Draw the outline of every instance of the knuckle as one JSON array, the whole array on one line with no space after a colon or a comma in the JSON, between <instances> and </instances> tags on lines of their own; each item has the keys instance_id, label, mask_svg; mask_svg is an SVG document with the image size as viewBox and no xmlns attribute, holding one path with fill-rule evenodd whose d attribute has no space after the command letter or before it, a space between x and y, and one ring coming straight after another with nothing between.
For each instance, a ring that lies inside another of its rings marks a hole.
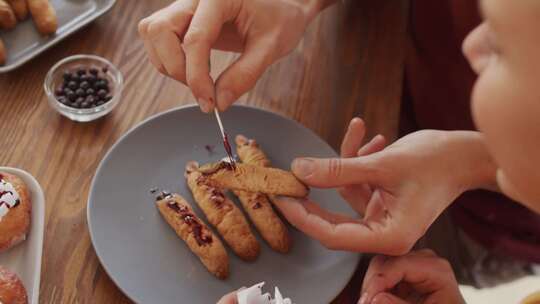
<instances>
[{"instance_id":1,"label":"knuckle","mask_svg":"<svg viewBox=\"0 0 540 304\"><path fill-rule=\"evenodd\" d=\"M147 28L146 31L147 36L149 36L153 37L158 35L163 31L166 26L165 25L165 21L164 21L161 19L155 19L153 20L148 22Z\"/></svg>"},{"instance_id":2,"label":"knuckle","mask_svg":"<svg viewBox=\"0 0 540 304\"><path fill-rule=\"evenodd\" d=\"M147 35L150 22L149 18L145 18L141 20L138 25L138 32L141 37L145 37Z\"/></svg>"},{"instance_id":3,"label":"knuckle","mask_svg":"<svg viewBox=\"0 0 540 304\"><path fill-rule=\"evenodd\" d=\"M207 41L207 36L204 30L196 28L190 28L186 34L184 38L183 43L184 47L188 48L188 49L198 45L203 44Z\"/></svg>"},{"instance_id":4,"label":"knuckle","mask_svg":"<svg viewBox=\"0 0 540 304\"><path fill-rule=\"evenodd\" d=\"M329 177L338 178L341 176L343 168L343 165L341 159L333 158L334 159L330 159L327 163L328 168L327 168Z\"/></svg>"}]
</instances>

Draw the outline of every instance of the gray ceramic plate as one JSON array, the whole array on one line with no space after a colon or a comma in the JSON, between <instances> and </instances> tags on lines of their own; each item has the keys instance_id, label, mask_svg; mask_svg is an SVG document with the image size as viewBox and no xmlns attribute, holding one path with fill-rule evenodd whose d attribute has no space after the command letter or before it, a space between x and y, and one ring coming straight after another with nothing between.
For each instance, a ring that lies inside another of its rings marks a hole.
<instances>
[{"instance_id":1,"label":"gray ceramic plate","mask_svg":"<svg viewBox=\"0 0 540 304\"><path fill-rule=\"evenodd\" d=\"M6 45L7 53L7 61L4 66L0 65L0 73L10 71L22 65L76 31L89 23L109 10L117 0L51 0L51 3L55 9L57 14L59 26L57 32L53 35L49 37L43 37L36 30L31 17L17 25L14 30L6 31L0 31L0 36Z\"/></svg>"},{"instance_id":2,"label":"gray ceramic plate","mask_svg":"<svg viewBox=\"0 0 540 304\"><path fill-rule=\"evenodd\" d=\"M210 275L200 262L162 219L149 192L152 187L158 186L181 194L195 205L183 177L184 165L191 160L197 160L203 163L220 159L224 153L218 133L218 127L213 115L202 114L197 107L189 106L157 115L143 122L123 136L111 149L100 164L93 181L88 202L88 222L93 244L99 258L107 272L124 293L137 303L215 303L223 294L244 286L250 286L261 281L266 281L268 289L278 285L284 294L300 304L328 303L340 292L353 274L359 258L358 254L331 251L291 228L294 244L292 251L286 255L275 253L261 241L262 249L260 257L254 263L247 263L240 260L229 250L231 276L223 282ZM335 152L322 140L308 129L293 121L275 114L254 108L236 106L222 114L223 123L231 136L241 133L257 139L272 161L274 166L288 168L293 157L304 155L323 157L335 156ZM312 190L311 197L330 210L346 213L353 212L334 190ZM205 145L215 145L215 153L211 154L205 149ZM196 208L196 212L201 216L200 210Z\"/></svg>"}]
</instances>

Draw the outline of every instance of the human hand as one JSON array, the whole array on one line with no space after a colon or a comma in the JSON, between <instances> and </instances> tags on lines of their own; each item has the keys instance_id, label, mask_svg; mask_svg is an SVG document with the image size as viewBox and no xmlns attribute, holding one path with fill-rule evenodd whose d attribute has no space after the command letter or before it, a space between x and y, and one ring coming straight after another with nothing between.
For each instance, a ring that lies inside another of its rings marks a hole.
<instances>
[{"instance_id":1,"label":"human hand","mask_svg":"<svg viewBox=\"0 0 540 304\"><path fill-rule=\"evenodd\" d=\"M425 130L411 134L384 148L384 138L377 137L359 149L365 132L364 123L359 119L353 119L342 144L342 158L326 159L296 159L292 165L292 172L308 186L324 188L340 188L340 193L356 212L365 216L361 219L329 212L308 199L303 201L281 197L275 200L276 205L291 224L311 237L318 240L325 246L331 249L399 255L407 253L444 209L465 190L478 187L494 180L495 168L484 147L481 135L475 132L452 132ZM353 157L356 150L358 157Z\"/></svg>"},{"instance_id":2,"label":"human hand","mask_svg":"<svg viewBox=\"0 0 540 304\"><path fill-rule=\"evenodd\" d=\"M236 297L237 291L234 291L222 297L216 304L237 304L237 295Z\"/></svg>"},{"instance_id":3,"label":"human hand","mask_svg":"<svg viewBox=\"0 0 540 304\"><path fill-rule=\"evenodd\" d=\"M179 0L139 22L139 30L151 63L162 73L188 85L204 112L210 112L216 104L220 110L224 110L243 94L253 87L267 67L294 49L302 36L309 22L315 17L316 13L335 0L253 0L249 1L235 0ZM212 48L242 53L238 60L231 64L214 82L210 75L210 52Z\"/></svg>"},{"instance_id":4,"label":"human hand","mask_svg":"<svg viewBox=\"0 0 540 304\"><path fill-rule=\"evenodd\" d=\"M394 258L381 256L376 256L371 261L363 281L362 295L358 304L388 304L425 303L456 304L465 302L460 292L456 278L448 261L437 256L433 251L427 249L413 252L403 256Z\"/></svg>"}]
</instances>

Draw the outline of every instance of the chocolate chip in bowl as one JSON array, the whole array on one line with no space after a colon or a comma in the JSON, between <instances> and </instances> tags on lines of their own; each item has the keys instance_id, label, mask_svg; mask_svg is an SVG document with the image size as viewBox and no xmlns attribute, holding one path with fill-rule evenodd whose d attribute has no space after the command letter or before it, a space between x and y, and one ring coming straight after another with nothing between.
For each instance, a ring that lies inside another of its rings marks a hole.
<instances>
[{"instance_id":1,"label":"chocolate chip in bowl","mask_svg":"<svg viewBox=\"0 0 540 304\"><path fill-rule=\"evenodd\" d=\"M109 113L120 102L123 86L123 77L120 71L106 59L92 55L75 55L64 59L53 66L48 73L45 79L44 88L50 104L55 109L61 114L75 121L85 122L97 119Z\"/></svg>"}]
</instances>

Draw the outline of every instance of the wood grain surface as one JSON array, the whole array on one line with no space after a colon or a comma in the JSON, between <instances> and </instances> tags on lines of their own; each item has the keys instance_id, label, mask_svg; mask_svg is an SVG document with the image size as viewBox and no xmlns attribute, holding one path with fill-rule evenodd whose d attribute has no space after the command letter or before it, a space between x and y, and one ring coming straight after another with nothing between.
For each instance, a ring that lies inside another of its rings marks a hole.
<instances>
[{"instance_id":1,"label":"wood grain surface","mask_svg":"<svg viewBox=\"0 0 540 304\"><path fill-rule=\"evenodd\" d=\"M40 303L130 303L129 299L114 285L101 266L92 247L86 221L86 206L89 187L97 165L108 149L122 134L147 117L174 107L194 102L189 90L174 81L161 76L147 61L141 41L137 38L137 24L140 19L171 2L156 0L135 1L119 0L110 12L95 22L17 70L0 77L0 165L21 168L28 171L38 179L46 194L46 221L40 296ZM355 0L350 3L336 5L326 11L312 23L304 38L296 50L268 70L254 89L241 98L240 103L265 108L295 119L316 132L337 149L348 122L354 115L362 115L366 120L371 134L382 133L391 138L395 137L398 121L401 90L403 57L402 43L405 32L407 6L405 0ZM125 77L125 88L122 103L104 119L88 123L76 123L62 117L48 105L42 87L45 74L54 63L67 56L81 53L96 54L107 58L120 68ZM356 303L366 262L363 261L354 277L334 303ZM212 66L215 76L236 58L236 54L213 52Z\"/></svg>"}]
</instances>

